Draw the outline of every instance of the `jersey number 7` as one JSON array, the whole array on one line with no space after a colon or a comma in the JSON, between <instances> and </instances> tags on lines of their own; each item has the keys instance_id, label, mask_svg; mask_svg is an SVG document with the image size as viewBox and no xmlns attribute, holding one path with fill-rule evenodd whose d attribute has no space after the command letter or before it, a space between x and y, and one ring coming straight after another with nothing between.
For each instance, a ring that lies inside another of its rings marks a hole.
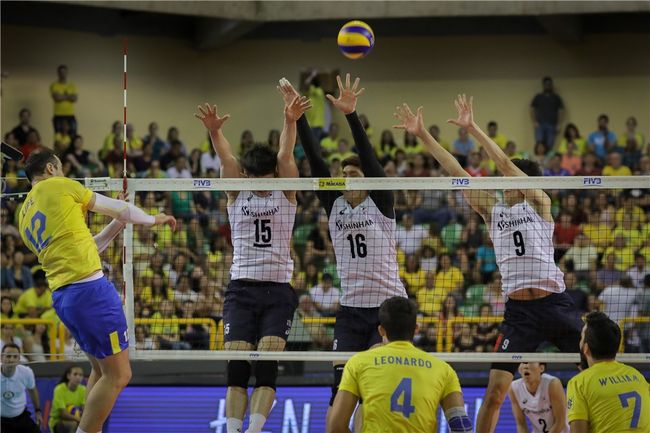
<instances>
[{"instance_id":1,"label":"jersey number 7","mask_svg":"<svg viewBox=\"0 0 650 433\"><path fill-rule=\"evenodd\" d=\"M631 399L634 399L633 408L633 413L630 425L630 428L636 428L638 427L641 410L641 396L635 391L631 391L633 392L623 393L618 395L621 402L622 408L627 408L629 405L628 401Z\"/></svg>"}]
</instances>

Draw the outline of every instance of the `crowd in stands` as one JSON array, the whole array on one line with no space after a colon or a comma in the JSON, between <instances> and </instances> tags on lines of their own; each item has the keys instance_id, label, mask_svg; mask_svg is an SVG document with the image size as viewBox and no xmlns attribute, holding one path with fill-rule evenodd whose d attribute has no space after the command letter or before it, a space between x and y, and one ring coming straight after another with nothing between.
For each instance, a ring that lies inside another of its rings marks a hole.
<instances>
[{"instance_id":1,"label":"crowd in stands","mask_svg":"<svg viewBox=\"0 0 650 433\"><path fill-rule=\"evenodd\" d=\"M502 315L505 305L494 251L483 220L468 207L460 191L422 190L395 192L400 273L410 296L418 302L422 320L416 341L419 346L435 352L442 337L456 351L491 351L497 336L497 323L488 318ZM564 274L568 292L582 313L601 309L615 320L637 316L650 316L650 188L641 184L637 190L550 190L555 220L555 257ZM181 227L173 235L168 227L133 227L135 318L220 318L233 255L224 193L213 191L139 192L135 203L153 214L163 211L179 218ZM489 135L512 158L529 158L541 164L545 176L611 176L650 175L650 146L630 116L617 134L610 127L607 115L599 115L593 132L583 137L577 125L568 122L558 138L541 128L531 154L524 152L491 121L486 126ZM333 318L338 307L339 283L327 222L313 191L300 191L292 245L295 270L292 283L300 299L288 348L330 350L333 330L329 321L314 322L311 317ZM162 137L157 122L151 122L143 135L132 125L127 125L128 172L131 177L150 178L218 177L220 164L208 138L194 147L183 141L180 131L172 125ZM97 153L84 149L83 127L67 117L58 120L56 135L45 140L31 124L29 108L19 112L20 124L4 136L6 142L21 149L27 155L41 146L54 147L69 177L122 176L123 142L121 123L113 122ZM51 297L34 255L22 245L17 228L17 213L22 201L2 200L2 318L57 318L51 307ZM398 137L390 128L378 132L362 114L362 122L388 177L437 177L446 175L415 138L407 133ZM136 345L140 349L208 349L208 327L169 321L135 326ZM472 176L499 176L486 154L461 128L456 139L441 137L438 125L428 128L432 135L454 154ZM340 176L342 160L356 151L353 144L338 135L345 126L333 123L322 131L321 149L333 176ZM38 327L16 327L2 324L2 342L19 341L26 353L48 352L47 332ZM650 325L626 324L625 332L626 351L650 352ZM5 161L3 168L5 194L28 191L21 162ZM102 254L104 268L118 289L122 287L121 238ZM450 319L465 317L484 319L455 325L451 342L440 331ZM310 169L299 144L295 153L301 177L311 177ZM249 130L242 132L239 144L242 153L258 142ZM88 217L91 232L97 233L109 220L94 213ZM271 130L264 142L277 150L279 131Z\"/></svg>"}]
</instances>

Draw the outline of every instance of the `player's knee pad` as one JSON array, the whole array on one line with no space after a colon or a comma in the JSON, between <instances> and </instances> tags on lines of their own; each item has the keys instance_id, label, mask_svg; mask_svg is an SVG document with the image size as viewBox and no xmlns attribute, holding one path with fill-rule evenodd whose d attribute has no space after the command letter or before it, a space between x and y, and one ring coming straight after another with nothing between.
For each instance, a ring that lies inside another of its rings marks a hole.
<instances>
[{"instance_id":1,"label":"player's knee pad","mask_svg":"<svg viewBox=\"0 0 650 433\"><path fill-rule=\"evenodd\" d=\"M236 387L240 387L246 389L251 375L251 365L248 361L237 360L235 361L229 361L227 365L227 386L229 387L233 386Z\"/></svg>"},{"instance_id":2,"label":"player's knee pad","mask_svg":"<svg viewBox=\"0 0 650 433\"><path fill-rule=\"evenodd\" d=\"M276 388L276 382L278 374L278 361L257 361L255 367L255 373L256 381L255 386L256 388L264 386L265 387L269 387L275 390Z\"/></svg>"},{"instance_id":3,"label":"player's knee pad","mask_svg":"<svg viewBox=\"0 0 650 433\"><path fill-rule=\"evenodd\" d=\"M330 400L329 405L332 406L335 398L338 391L338 388L342 379L342 377L344 369L344 364L340 364L342 365L337 365L333 367L334 375L334 382L332 388L332 394Z\"/></svg>"},{"instance_id":4,"label":"player's knee pad","mask_svg":"<svg viewBox=\"0 0 650 433\"><path fill-rule=\"evenodd\" d=\"M467 415L466 410L462 407L455 407L445 411L445 416L447 420L451 433L472 433L473 431L472 423Z\"/></svg>"}]
</instances>

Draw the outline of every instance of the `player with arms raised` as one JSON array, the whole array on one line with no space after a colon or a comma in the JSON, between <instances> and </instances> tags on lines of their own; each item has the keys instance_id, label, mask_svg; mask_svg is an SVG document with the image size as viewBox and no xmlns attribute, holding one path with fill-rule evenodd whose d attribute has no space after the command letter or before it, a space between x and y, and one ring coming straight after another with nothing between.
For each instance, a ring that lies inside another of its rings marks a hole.
<instances>
[{"instance_id":1,"label":"player with arms raised","mask_svg":"<svg viewBox=\"0 0 650 433\"><path fill-rule=\"evenodd\" d=\"M547 364L534 362L520 364L519 369L522 378L513 381L509 393L512 410L517 426L517 433L530 433L526 421L526 416L530 420L534 433L569 433L569 428L566 416L566 399L560 379L544 373Z\"/></svg>"},{"instance_id":2,"label":"player with arms raised","mask_svg":"<svg viewBox=\"0 0 650 433\"><path fill-rule=\"evenodd\" d=\"M334 332L334 350L358 352L379 344L382 340L377 327L379 323L379 307L383 301L393 296L407 296L399 275L396 251L395 231L396 227L393 192L388 190L358 191L321 191L317 193L321 204L329 218L329 230L334 250L343 293L337 313ZM348 73L344 85L338 75L339 98L327 95L332 104L345 115L351 130L359 155L346 158L342 163L343 177L386 177L385 173L375 154L356 112L357 99L365 89L359 89L359 77L352 84ZM330 171L326 162L321 158L319 145L314 138L306 119L303 115L298 121L298 132L314 177L330 178ZM333 403L343 371L344 363L334 362L334 382L330 404ZM288 93L297 94L290 85L283 88Z\"/></svg>"},{"instance_id":3,"label":"player with arms raised","mask_svg":"<svg viewBox=\"0 0 650 433\"><path fill-rule=\"evenodd\" d=\"M577 352L582 322L570 296L565 293L563 274L554 262L554 248L553 241L554 223L551 211L551 200L542 189L510 190L503 191L503 200L486 191L472 189L464 192L466 200L482 217L488 226L502 279L502 291L508 298L495 352L534 352L541 343L549 340L563 352ZM460 95L455 102L459 117L449 122L466 129L485 149L502 175L515 177L542 176L541 170L535 162L523 159L512 160L478 127L473 118L472 100ZM483 404L479 412L476 429L477 433L494 432L500 409L507 394L517 368L517 363L492 363L488 386ZM398 107L395 115L402 123L397 128L405 129L419 137L445 170L453 177L470 177L458 161L437 142L424 127L421 106L415 115L407 105Z\"/></svg>"},{"instance_id":4,"label":"player with arms raised","mask_svg":"<svg viewBox=\"0 0 650 433\"><path fill-rule=\"evenodd\" d=\"M297 204L295 191L229 191L227 209L231 228L234 251L230 282L225 295L223 315L225 350L283 351L290 331L294 312L298 304L297 296L289 283L294 268L290 252L290 244ZM198 106L200 114L195 114L208 130L215 150L221 161L221 178L254 178L297 177L298 171L293 155L296 138L296 120L311 106L306 98L294 97L284 105L284 123L277 155L269 146L256 145L243 156L240 165L222 131L222 127L230 115L219 117L216 106ZM251 397L248 433L260 433L273 404L278 370L278 361L256 361L255 366L255 389ZM247 389L252 367L249 361L228 361L226 411L228 433L241 432L248 401Z\"/></svg>"},{"instance_id":5,"label":"player with arms raised","mask_svg":"<svg viewBox=\"0 0 650 433\"><path fill-rule=\"evenodd\" d=\"M88 383L86 404L77 433L99 433L118 396L131 378L128 350L128 329L120 298L113 284L104 276L99 255L121 231L127 223L149 225L167 224L174 228L177 220L164 214L152 216L124 201L112 199L95 193L75 181L64 176L61 162L51 150L45 149L30 155L26 162L25 171L32 187L20 211L19 218L20 234L25 244L38 258L52 291L53 306L57 314L91 362L92 370ZM92 236L85 222L85 215L88 210L115 218L98 235Z\"/></svg>"}]
</instances>

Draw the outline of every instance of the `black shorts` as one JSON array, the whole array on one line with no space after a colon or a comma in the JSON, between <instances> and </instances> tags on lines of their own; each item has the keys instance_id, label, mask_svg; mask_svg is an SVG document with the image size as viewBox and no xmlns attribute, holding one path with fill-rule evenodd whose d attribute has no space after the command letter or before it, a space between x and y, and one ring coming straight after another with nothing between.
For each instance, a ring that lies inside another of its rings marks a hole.
<instances>
[{"instance_id":1,"label":"black shorts","mask_svg":"<svg viewBox=\"0 0 650 433\"><path fill-rule=\"evenodd\" d=\"M549 342L555 345L564 353L578 353L582 328L584 324L571 298L567 292L552 294L540 299L528 301L520 301L509 299L506 303L505 308L504 319L499 328L499 334L493 352L502 353L514 353L535 352L542 343ZM491 368L508 371L514 373L518 367L518 363L494 363Z\"/></svg>"},{"instance_id":2,"label":"black shorts","mask_svg":"<svg viewBox=\"0 0 650 433\"><path fill-rule=\"evenodd\" d=\"M7 417L1 417L1 429L2 433L40 433L40 429L32 418L30 412L24 409L23 413L16 417L11 418Z\"/></svg>"},{"instance_id":3,"label":"black shorts","mask_svg":"<svg viewBox=\"0 0 650 433\"><path fill-rule=\"evenodd\" d=\"M379 308L363 308L340 306L337 312L334 330L334 335L333 350L344 352L356 352L366 350L376 344L381 343L382 339L378 331L379 320L378 316Z\"/></svg>"},{"instance_id":4,"label":"black shorts","mask_svg":"<svg viewBox=\"0 0 650 433\"><path fill-rule=\"evenodd\" d=\"M298 304L298 298L291 285L287 283L264 282L233 280L229 284L225 294L223 313L224 342L239 341L245 341L255 345L263 336L275 336L287 340L290 332L295 311Z\"/></svg>"}]
</instances>

